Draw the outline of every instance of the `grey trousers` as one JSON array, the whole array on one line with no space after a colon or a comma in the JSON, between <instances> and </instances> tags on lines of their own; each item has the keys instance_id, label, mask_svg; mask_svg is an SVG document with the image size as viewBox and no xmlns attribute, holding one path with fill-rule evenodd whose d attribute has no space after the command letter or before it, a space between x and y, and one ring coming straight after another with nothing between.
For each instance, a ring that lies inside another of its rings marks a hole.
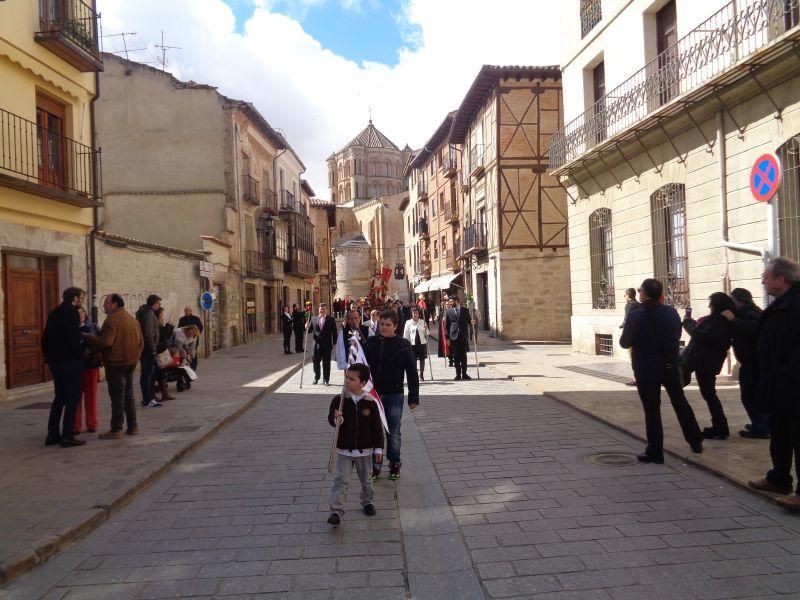
<instances>
[{"instance_id":1,"label":"grey trousers","mask_svg":"<svg viewBox=\"0 0 800 600\"><path fill-rule=\"evenodd\" d=\"M344 516L344 506L352 472L353 466L355 466L361 485L360 499L362 507L373 503L374 491L371 479L372 471L372 456L358 457L348 457L337 453L336 466L336 476L329 497L330 510Z\"/></svg>"}]
</instances>

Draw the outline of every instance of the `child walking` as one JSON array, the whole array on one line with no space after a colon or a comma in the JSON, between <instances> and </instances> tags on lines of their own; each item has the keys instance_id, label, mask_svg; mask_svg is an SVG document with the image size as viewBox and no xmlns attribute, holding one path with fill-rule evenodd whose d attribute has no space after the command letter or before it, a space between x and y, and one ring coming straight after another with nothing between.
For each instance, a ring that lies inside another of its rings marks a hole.
<instances>
[{"instance_id":1,"label":"child walking","mask_svg":"<svg viewBox=\"0 0 800 600\"><path fill-rule=\"evenodd\" d=\"M384 432L377 404L363 389L370 377L369 367L360 363L354 363L345 372L345 392L343 400L340 395L335 396L331 402L328 417L329 424L335 427L337 419L341 419L337 440L336 475L329 499L331 514L326 522L333 526L340 525L353 468L357 471L361 486L360 500L364 513L368 516L374 516L376 512L373 502L374 496L372 481L372 457L374 452L377 463L381 461L384 441Z\"/></svg>"}]
</instances>

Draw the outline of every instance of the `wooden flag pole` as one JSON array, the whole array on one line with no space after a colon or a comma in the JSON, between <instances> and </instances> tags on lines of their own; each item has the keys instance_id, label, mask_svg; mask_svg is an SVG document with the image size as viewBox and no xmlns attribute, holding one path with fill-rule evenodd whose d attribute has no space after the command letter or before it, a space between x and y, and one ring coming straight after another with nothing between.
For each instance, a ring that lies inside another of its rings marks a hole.
<instances>
[{"instance_id":1,"label":"wooden flag pole","mask_svg":"<svg viewBox=\"0 0 800 600\"><path fill-rule=\"evenodd\" d=\"M328 472L332 474L335 465L337 452L336 443L337 443L340 426L343 421L343 417L340 416L339 418L335 419L335 427L328 467ZM346 391L345 385L346 383L346 368L345 370L342 386L340 394L339 412L342 412L343 404ZM349 343L347 364L350 365L349 358L350 352L352 349L353 341L352 335L356 334L353 331Z\"/></svg>"},{"instance_id":2,"label":"wooden flag pole","mask_svg":"<svg viewBox=\"0 0 800 600\"><path fill-rule=\"evenodd\" d=\"M302 360L301 367L300 390L303 386L304 372L306 361L306 356L308 341L308 332L309 334L308 326L311 322L311 318L309 318L309 323L304 326L305 333L304 338L303 358Z\"/></svg>"},{"instance_id":3,"label":"wooden flag pole","mask_svg":"<svg viewBox=\"0 0 800 600\"><path fill-rule=\"evenodd\" d=\"M477 322L474 317L474 309L469 309L470 314L471 326L473 334L474 348L474 353L476 364L476 371L477 377L480 381L480 373L479 366L477 332L476 326ZM475 324L471 323L475 321Z\"/></svg>"}]
</instances>

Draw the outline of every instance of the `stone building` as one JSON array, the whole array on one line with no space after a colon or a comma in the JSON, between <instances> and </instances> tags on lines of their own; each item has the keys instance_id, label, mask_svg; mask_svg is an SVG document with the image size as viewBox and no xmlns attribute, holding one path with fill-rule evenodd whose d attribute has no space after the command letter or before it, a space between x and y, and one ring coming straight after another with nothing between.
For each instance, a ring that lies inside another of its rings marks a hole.
<instances>
[{"instance_id":1,"label":"stone building","mask_svg":"<svg viewBox=\"0 0 800 600\"><path fill-rule=\"evenodd\" d=\"M680 309L693 305L697 317L708 311L706 298L712 293L745 286L760 302L765 300L759 280L765 258L776 254L800 259L800 204L798 171L800 150L800 91L795 83L800 67L795 50L800 36L799 17L796 3L753 0L693 2L679 0L665 2L608 0L594 1L565 0L562 4L563 56L566 125L550 141L550 170L569 189L573 348L587 353L616 354L626 288L637 288L643 279L654 276L664 281L666 301ZM767 153L776 155L782 163L783 184L770 203L757 202L749 190L751 169L757 158Z\"/></svg>"},{"instance_id":2,"label":"stone building","mask_svg":"<svg viewBox=\"0 0 800 600\"><path fill-rule=\"evenodd\" d=\"M0 183L0 327L0 400L7 398L7 389L26 391L49 384L50 376L41 351L41 337L49 311L61 302L61 294L66 287L75 286L88 290L90 302L93 295L92 266L87 259L94 208L101 204L98 165L99 153L92 137L93 123L92 101L95 96L95 73L104 67L98 44L98 19L93 0L85 0L79 12L67 12L66 4L43 0L39 2L0 2Z\"/></svg>"},{"instance_id":3,"label":"stone building","mask_svg":"<svg viewBox=\"0 0 800 600\"><path fill-rule=\"evenodd\" d=\"M179 81L168 73L111 55L105 55L106 68L100 79L102 93L97 103L97 140L104 149L103 179L109 194L100 216L103 231L193 252L205 252L214 271L201 285L217 298L211 313L207 342L213 349L233 346L277 331L280 308L284 303L301 302L312 289L307 280L314 277L313 232L306 204L300 199L300 176L306 168L284 137L248 102L227 98L208 85Z\"/></svg>"},{"instance_id":4,"label":"stone building","mask_svg":"<svg viewBox=\"0 0 800 600\"><path fill-rule=\"evenodd\" d=\"M334 292L336 288L336 278L335 263L332 259L331 233L336 229L336 208L332 201L315 198L313 194L309 201L309 215L314 227L315 237L315 254L317 262L317 272L313 302L315 307L322 302L330 305L334 297Z\"/></svg>"}]
</instances>

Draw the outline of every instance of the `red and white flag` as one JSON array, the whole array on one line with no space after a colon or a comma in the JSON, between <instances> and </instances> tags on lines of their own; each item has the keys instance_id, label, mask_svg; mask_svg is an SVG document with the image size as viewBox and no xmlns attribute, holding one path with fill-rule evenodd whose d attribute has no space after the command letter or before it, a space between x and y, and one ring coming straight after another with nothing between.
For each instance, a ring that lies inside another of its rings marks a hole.
<instances>
[{"instance_id":1,"label":"red and white flag","mask_svg":"<svg viewBox=\"0 0 800 600\"><path fill-rule=\"evenodd\" d=\"M351 334L348 357L348 366L357 363L368 365L363 349L358 338L358 333L354 331ZM364 386L364 392L375 401L378 407L379 413L384 428L388 433L388 423L385 415L385 411L379 395L375 389L372 378L371 372L369 380Z\"/></svg>"}]
</instances>

